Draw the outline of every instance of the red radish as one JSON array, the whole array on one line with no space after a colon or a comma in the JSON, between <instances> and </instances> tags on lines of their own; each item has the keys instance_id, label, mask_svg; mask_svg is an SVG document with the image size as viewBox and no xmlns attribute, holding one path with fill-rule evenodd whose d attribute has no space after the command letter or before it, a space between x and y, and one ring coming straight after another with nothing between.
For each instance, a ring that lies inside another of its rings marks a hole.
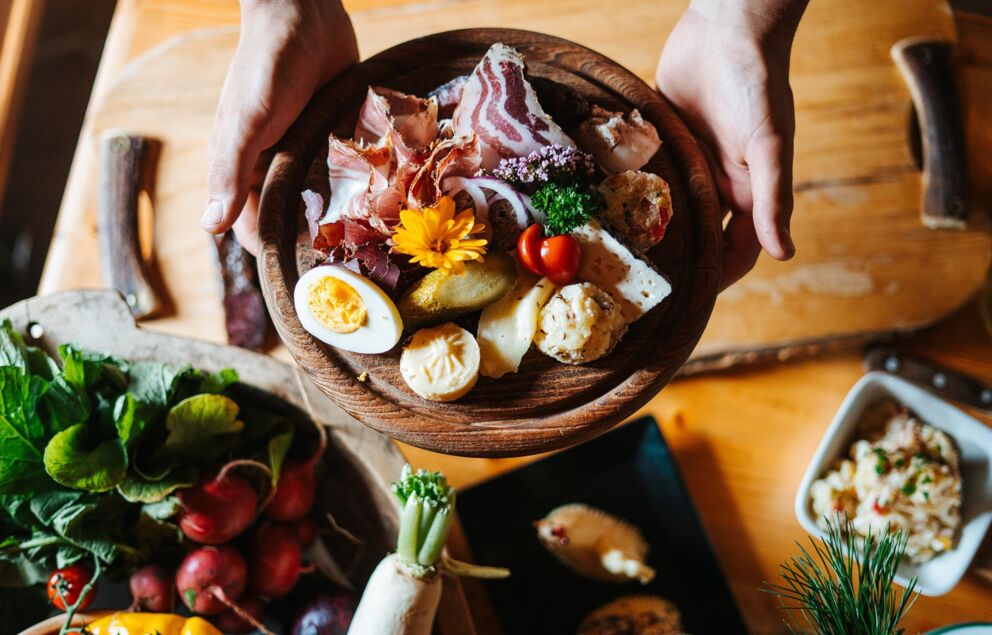
<instances>
[{"instance_id":1,"label":"red radish","mask_svg":"<svg viewBox=\"0 0 992 635\"><path fill-rule=\"evenodd\" d=\"M134 572L129 578L129 587L132 598L132 610L160 613L171 613L175 607L175 586L173 573L160 564L150 564Z\"/></svg>"},{"instance_id":2,"label":"red radish","mask_svg":"<svg viewBox=\"0 0 992 635\"><path fill-rule=\"evenodd\" d=\"M256 531L250 556L250 587L253 593L268 598L281 597L293 589L301 573L302 567L302 549L295 530L291 525L272 524L262 526Z\"/></svg>"},{"instance_id":3,"label":"red radish","mask_svg":"<svg viewBox=\"0 0 992 635\"><path fill-rule=\"evenodd\" d=\"M305 517L297 521L293 525L300 543L304 549L309 547L315 542L317 535L317 529L316 522L311 517Z\"/></svg>"},{"instance_id":4,"label":"red radish","mask_svg":"<svg viewBox=\"0 0 992 635\"><path fill-rule=\"evenodd\" d=\"M176 587L185 605L193 612L204 614L215 614L224 610L229 603L237 599L245 589L247 578L247 568L244 558L235 548L227 545L216 547L210 546L200 547L189 552L182 561L176 573Z\"/></svg>"},{"instance_id":5,"label":"red radish","mask_svg":"<svg viewBox=\"0 0 992 635\"><path fill-rule=\"evenodd\" d=\"M177 491L177 495L182 503L178 523L184 534L192 540L199 543L216 545L228 542L246 529L254 519L257 508L257 498L256 491L246 478L229 474L222 477L207 476L199 481L194 487Z\"/></svg>"},{"instance_id":6,"label":"red radish","mask_svg":"<svg viewBox=\"0 0 992 635\"><path fill-rule=\"evenodd\" d=\"M229 608L211 619L215 626L226 634L245 634L254 631L258 626L239 615L234 609ZM238 606L240 610L248 615L257 622L261 622L265 609L265 604L255 596L245 595L238 599Z\"/></svg>"},{"instance_id":7,"label":"red radish","mask_svg":"<svg viewBox=\"0 0 992 635\"><path fill-rule=\"evenodd\" d=\"M314 462L311 460L304 462L289 461L283 467L275 491L264 511L267 516L279 521L288 522L300 519L310 511L314 503L316 491L316 474Z\"/></svg>"}]
</instances>

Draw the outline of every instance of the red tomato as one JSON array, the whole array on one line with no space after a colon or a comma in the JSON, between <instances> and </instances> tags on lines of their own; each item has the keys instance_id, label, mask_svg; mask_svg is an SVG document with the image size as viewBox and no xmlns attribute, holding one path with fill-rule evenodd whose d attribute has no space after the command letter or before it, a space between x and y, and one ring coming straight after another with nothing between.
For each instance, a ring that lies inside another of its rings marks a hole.
<instances>
[{"instance_id":1,"label":"red tomato","mask_svg":"<svg viewBox=\"0 0 992 635\"><path fill-rule=\"evenodd\" d=\"M574 282L579 268L581 252L579 242L571 235L564 234L545 238L541 243L540 250L541 264L546 276L557 285L564 286Z\"/></svg>"},{"instance_id":2,"label":"red tomato","mask_svg":"<svg viewBox=\"0 0 992 635\"><path fill-rule=\"evenodd\" d=\"M545 275L541 263L541 244L543 237L543 230L540 224L532 224L523 231L518 238L517 245L517 253L519 261L526 269L535 274L541 276Z\"/></svg>"},{"instance_id":3,"label":"red tomato","mask_svg":"<svg viewBox=\"0 0 992 635\"><path fill-rule=\"evenodd\" d=\"M85 565L76 564L65 568L56 570L51 575L47 584L47 591L49 599L55 607L61 610L67 610L67 605L75 605L83 589L92 577L92 573ZM79 604L78 610L84 610L91 604L96 591L95 584Z\"/></svg>"}]
</instances>

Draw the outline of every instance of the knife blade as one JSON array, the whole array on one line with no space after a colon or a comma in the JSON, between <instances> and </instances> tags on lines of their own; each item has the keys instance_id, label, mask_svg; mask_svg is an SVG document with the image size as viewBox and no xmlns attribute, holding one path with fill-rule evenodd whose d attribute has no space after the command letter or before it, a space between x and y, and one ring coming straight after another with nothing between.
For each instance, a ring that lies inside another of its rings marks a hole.
<instances>
[{"instance_id":1,"label":"knife blade","mask_svg":"<svg viewBox=\"0 0 992 635\"><path fill-rule=\"evenodd\" d=\"M241 245L231 230L211 239L215 247L216 262L222 291L226 333L230 344L251 350L260 350L264 348L267 339L269 318L263 297L256 283L254 259Z\"/></svg>"},{"instance_id":2,"label":"knife blade","mask_svg":"<svg viewBox=\"0 0 992 635\"><path fill-rule=\"evenodd\" d=\"M161 297L151 282L149 267L142 254L139 233L139 197L146 183L156 142L150 138L112 129L103 134L100 141L101 157L100 182L98 198L98 229L102 275L106 283L122 293L135 319L149 318L160 312L164 306Z\"/></svg>"},{"instance_id":3,"label":"knife blade","mask_svg":"<svg viewBox=\"0 0 992 635\"><path fill-rule=\"evenodd\" d=\"M992 387L966 374L943 367L936 363L926 359L905 354L887 346L873 346L868 348L864 357L864 366L866 370L880 370L899 376L951 400L979 410L986 414L992 414Z\"/></svg>"}]
</instances>

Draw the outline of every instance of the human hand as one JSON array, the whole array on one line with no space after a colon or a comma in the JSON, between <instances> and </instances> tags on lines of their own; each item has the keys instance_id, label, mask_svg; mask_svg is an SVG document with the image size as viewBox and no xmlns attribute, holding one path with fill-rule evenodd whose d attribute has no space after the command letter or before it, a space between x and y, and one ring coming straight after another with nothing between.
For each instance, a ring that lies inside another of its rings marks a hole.
<instances>
[{"instance_id":1,"label":"human hand","mask_svg":"<svg viewBox=\"0 0 992 635\"><path fill-rule=\"evenodd\" d=\"M753 267L762 248L775 259L788 260L795 251L789 228L793 206L792 183L794 108L789 79L789 61L794 33L806 5L806 0L693 0L669 37L658 64L656 79L659 89L673 103L701 143L715 177L719 194L732 213L724 231L723 288L732 285Z\"/></svg>"},{"instance_id":2,"label":"human hand","mask_svg":"<svg viewBox=\"0 0 992 635\"><path fill-rule=\"evenodd\" d=\"M258 197L267 162L265 152L281 138L320 86L358 60L357 42L350 21L339 0L242 0L241 32L238 45L223 87L209 143L209 201L200 224L210 233L222 233L233 227L240 242L250 253L257 253L259 246L257 233Z\"/></svg>"}]
</instances>

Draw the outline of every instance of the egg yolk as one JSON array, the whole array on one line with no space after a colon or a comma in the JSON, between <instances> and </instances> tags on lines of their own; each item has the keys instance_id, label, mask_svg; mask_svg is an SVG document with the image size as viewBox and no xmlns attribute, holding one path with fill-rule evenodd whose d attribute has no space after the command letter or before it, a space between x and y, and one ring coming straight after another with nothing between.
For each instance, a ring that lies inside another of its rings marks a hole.
<instances>
[{"instance_id":1,"label":"egg yolk","mask_svg":"<svg viewBox=\"0 0 992 635\"><path fill-rule=\"evenodd\" d=\"M343 334L353 333L367 322L367 309L365 303L359 293L350 285L339 278L327 276L312 284L309 290L309 310L321 325L336 333Z\"/></svg>"}]
</instances>

